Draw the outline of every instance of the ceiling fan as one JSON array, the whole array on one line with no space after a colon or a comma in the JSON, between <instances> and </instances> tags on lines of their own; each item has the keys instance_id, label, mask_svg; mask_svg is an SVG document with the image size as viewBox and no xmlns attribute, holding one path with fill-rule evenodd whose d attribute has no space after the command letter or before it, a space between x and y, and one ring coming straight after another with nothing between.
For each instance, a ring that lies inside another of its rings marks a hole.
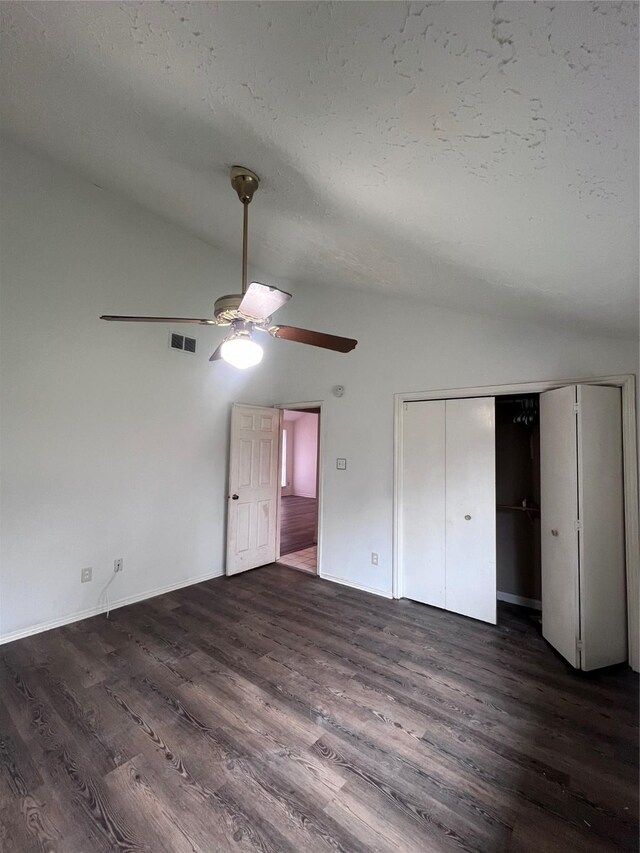
<instances>
[{"instance_id":1,"label":"ceiling fan","mask_svg":"<svg viewBox=\"0 0 640 853\"><path fill-rule=\"evenodd\" d=\"M267 332L274 337L345 353L354 349L357 344L356 340L290 326L271 325L272 315L291 298L291 294L269 285L253 282L247 288L248 219L248 208L259 185L259 177L246 167L234 166L231 170L231 183L243 206L242 293L223 296L215 300L213 318L155 317L143 316L102 315L100 319L111 321L168 323L188 323L205 325L232 326L232 331L210 356L210 362L222 359L239 368L247 368L260 363L263 353L262 347L253 339L254 331Z\"/></svg>"}]
</instances>

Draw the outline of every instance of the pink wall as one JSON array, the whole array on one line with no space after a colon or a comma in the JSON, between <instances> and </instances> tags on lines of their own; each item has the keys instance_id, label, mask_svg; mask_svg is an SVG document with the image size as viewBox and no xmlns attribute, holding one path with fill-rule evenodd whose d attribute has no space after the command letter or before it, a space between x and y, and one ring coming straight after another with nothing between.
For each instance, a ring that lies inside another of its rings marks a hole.
<instances>
[{"instance_id":1,"label":"pink wall","mask_svg":"<svg viewBox=\"0 0 640 853\"><path fill-rule=\"evenodd\" d=\"M292 422L294 438L293 443L293 494L299 496L316 498L317 463L318 415L314 413L304 413L296 420Z\"/></svg>"}]
</instances>

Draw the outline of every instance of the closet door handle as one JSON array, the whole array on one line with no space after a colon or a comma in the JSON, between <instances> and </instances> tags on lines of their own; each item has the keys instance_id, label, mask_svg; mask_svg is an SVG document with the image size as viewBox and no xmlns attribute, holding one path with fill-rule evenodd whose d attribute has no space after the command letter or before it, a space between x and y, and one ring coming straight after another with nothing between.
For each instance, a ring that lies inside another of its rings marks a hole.
<instances>
[{"instance_id":1,"label":"closet door handle","mask_svg":"<svg viewBox=\"0 0 640 853\"><path fill-rule=\"evenodd\" d=\"M471 521L471 515L467 514L466 516L465 514L465 520L469 521L470 519Z\"/></svg>"},{"instance_id":2,"label":"closet door handle","mask_svg":"<svg viewBox=\"0 0 640 853\"><path fill-rule=\"evenodd\" d=\"M556 529L552 529L551 532L552 536L557 537L559 536L559 531Z\"/></svg>"}]
</instances>

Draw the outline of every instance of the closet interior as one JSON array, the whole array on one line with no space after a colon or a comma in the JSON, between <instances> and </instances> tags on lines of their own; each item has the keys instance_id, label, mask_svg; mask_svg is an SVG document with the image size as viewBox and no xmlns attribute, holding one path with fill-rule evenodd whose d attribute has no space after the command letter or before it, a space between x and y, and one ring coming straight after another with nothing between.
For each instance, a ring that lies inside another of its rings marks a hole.
<instances>
[{"instance_id":1,"label":"closet interior","mask_svg":"<svg viewBox=\"0 0 640 853\"><path fill-rule=\"evenodd\" d=\"M540 518L540 423L538 394L520 395L496 397L495 440L496 482L496 570L498 599L541 610L541 541Z\"/></svg>"}]
</instances>

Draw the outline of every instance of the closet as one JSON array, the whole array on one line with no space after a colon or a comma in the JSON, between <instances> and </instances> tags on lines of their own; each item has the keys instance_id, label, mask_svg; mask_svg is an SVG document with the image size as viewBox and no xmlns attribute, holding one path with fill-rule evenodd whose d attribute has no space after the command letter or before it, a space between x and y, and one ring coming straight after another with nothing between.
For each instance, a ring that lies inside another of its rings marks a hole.
<instances>
[{"instance_id":1,"label":"closet","mask_svg":"<svg viewBox=\"0 0 640 853\"><path fill-rule=\"evenodd\" d=\"M529 605L541 597L543 637L574 667L589 670L627 660L627 646L621 407L620 388L590 385L573 385L533 395L497 401L492 397L407 402L403 404L399 481L398 546L401 596L491 623L496 623L497 566L501 585L508 583L520 591L501 598ZM495 448L509 435L510 448Z\"/></svg>"}]
</instances>

